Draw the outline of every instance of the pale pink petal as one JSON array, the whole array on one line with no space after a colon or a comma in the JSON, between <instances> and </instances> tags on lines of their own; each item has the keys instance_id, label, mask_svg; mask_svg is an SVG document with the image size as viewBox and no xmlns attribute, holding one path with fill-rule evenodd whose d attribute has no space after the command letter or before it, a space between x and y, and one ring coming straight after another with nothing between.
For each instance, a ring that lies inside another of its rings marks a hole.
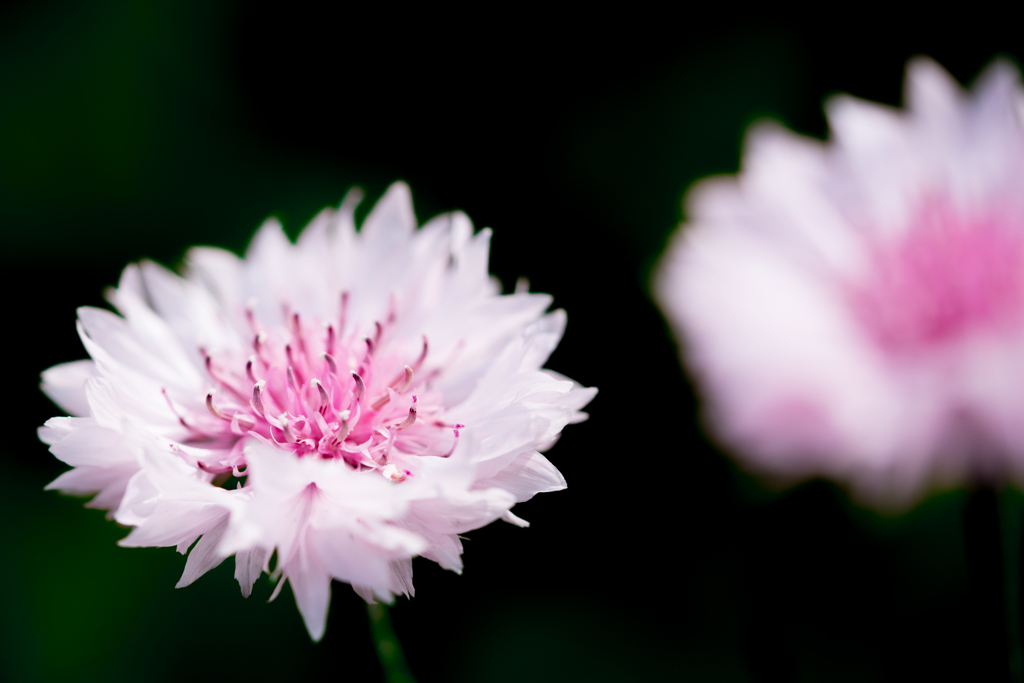
<instances>
[{"instance_id":1,"label":"pale pink petal","mask_svg":"<svg viewBox=\"0 0 1024 683\"><path fill-rule=\"evenodd\" d=\"M525 502L538 493L558 491L566 488L566 483L560 472L542 454L531 451L520 455L509 465L491 477L478 481L477 486L484 488L493 486L507 490L515 496L517 502Z\"/></svg>"},{"instance_id":2,"label":"pale pink petal","mask_svg":"<svg viewBox=\"0 0 1024 683\"><path fill-rule=\"evenodd\" d=\"M223 521L204 533L189 553L183 573L181 578L175 587L180 588L188 586L201 576L222 563L226 557L217 553L217 546L227 527L227 515L223 514Z\"/></svg>"},{"instance_id":3,"label":"pale pink petal","mask_svg":"<svg viewBox=\"0 0 1024 683\"><path fill-rule=\"evenodd\" d=\"M236 569L234 575L239 584L243 597L249 597L255 582L263 571L264 562L269 554L263 548L256 548L237 552L235 556Z\"/></svg>"},{"instance_id":4,"label":"pale pink petal","mask_svg":"<svg viewBox=\"0 0 1024 683\"><path fill-rule=\"evenodd\" d=\"M330 598L330 587L331 577L319 562L313 557L306 561L291 567L286 575L295 597L296 603L312 640L317 643L324 635Z\"/></svg>"},{"instance_id":5,"label":"pale pink petal","mask_svg":"<svg viewBox=\"0 0 1024 683\"><path fill-rule=\"evenodd\" d=\"M42 389L47 396L62 409L70 415L77 416L89 416L89 408L85 393L85 383L92 374L94 369L94 363L90 360L83 360L58 365L50 368L42 373Z\"/></svg>"}]
</instances>

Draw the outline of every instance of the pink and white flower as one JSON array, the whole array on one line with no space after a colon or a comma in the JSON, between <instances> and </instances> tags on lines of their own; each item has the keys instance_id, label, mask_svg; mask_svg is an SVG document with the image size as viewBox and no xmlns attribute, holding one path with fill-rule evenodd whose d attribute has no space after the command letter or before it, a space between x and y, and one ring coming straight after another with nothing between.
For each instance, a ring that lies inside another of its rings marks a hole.
<instances>
[{"instance_id":1,"label":"pink and white flower","mask_svg":"<svg viewBox=\"0 0 1024 683\"><path fill-rule=\"evenodd\" d=\"M43 373L43 390L73 417L53 417L39 432L56 456L74 467L48 486L74 495L97 495L88 505L108 509L116 521L134 527L122 546L175 546L184 554L193 543L179 587L186 585L234 553L235 574L246 596L276 550L274 574L288 580L313 639L324 632L332 578L349 583L368 601L413 593L411 559L418 554L457 572L462 570L460 534L499 519L526 526L510 509L536 494L566 487L558 470L542 455L566 425L586 419L580 410L596 393L542 367L562 336L565 312L546 313L551 297L524 291L501 296L497 282L488 275L489 230L474 234L470 220L460 212L441 216L418 229L408 188L393 184L357 232L352 215L359 198L352 194L338 210L324 210L292 245L276 222L268 220L255 237L244 259L221 249L197 248L188 252L184 278L149 262L129 266L107 297L122 316L92 307L79 309L78 330L91 359L57 366Z\"/></svg>"},{"instance_id":2,"label":"pink and white flower","mask_svg":"<svg viewBox=\"0 0 1024 683\"><path fill-rule=\"evenodd\" d=\"M936 63L922 57L908 64L904 111L844 96L833 97L825 106L832 135L827 143L801 137L768 123L755 127L747 138L741 172L737 176L704 180L687 195L688 222L680 228L656 272L655 293L680 342L682 355L707 394L711 424L751 470L783 479L822 476L843 482L860 498L881 505L906 505L931 487L967 482L994 483L1006 478L1024 484L1024 94L1016 68L998 61L984 72L971 92L965 92Z\"/></svg>"}]
</instances>

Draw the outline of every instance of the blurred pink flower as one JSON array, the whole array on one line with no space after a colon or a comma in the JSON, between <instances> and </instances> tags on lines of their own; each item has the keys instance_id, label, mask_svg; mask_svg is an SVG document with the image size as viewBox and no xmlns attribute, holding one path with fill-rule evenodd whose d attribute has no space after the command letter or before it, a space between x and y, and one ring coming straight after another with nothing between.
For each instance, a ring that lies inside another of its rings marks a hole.
<instances>
[{"instance_id":1,"label":"blurred pink flower","mask_svg":"<svg viewBox=\"0 0 1024 683\"><path fill-rule=\"evenodd\" d=\"M220 249L195 248L186 256L187 274L182 278L150 262L129 266L108 297L123 317L95 308L79 309L79 333L92 360L56 366L43 374L43 390L74 417L51 418L39 433L57 457L74 467L48 486L75 495L97 494L89 505L107 509L118 522L134 527L122 546L175 546L184 554L195 541L178 587L186 585L234 553L235 574L246 596L276 550L274 574L288 580L312 638L319 639L325 628L331 578L347 582L368 601L413 593L411 557L421 555L457 572L462 571L460 534L500 518L525 526L509 509L538 493L565 488L563 477L542 454L566 425L586 418L580 410L596 393L542 367L564 332L565 312L546 313L551 297L522 291L504 297L488 274L489 230L476 233L463 213L443 214L418 230L407 186L395 183L356 232L353 215L357 197L319 215L292 245L274 220L263 225L243 259Z\"/></svg>"},{"instance_id":2,"label":"blurred pink flower","mask_svg":"<svg viewBox=\"0 0 1024 683\"><path fill-rule=\"evenodd\" d=\"M920 57L908 65L903 111L845 96L834 97L825 105L832 138L824 144L767 124L756 126L746 140L742 169L738 176L704 180L687 195L688 220L673 239L656 272L655 294L680 341L681 353L706 393L710 423L751 470L784 480L821 476L844 482L858 498L882 506L908 505L930 488L967 482L994 483L1006 478L1024 484L1024 96L1016 69L1003 61L992 64L967 94L936 63Z\"/></svg>"}]
</instances>

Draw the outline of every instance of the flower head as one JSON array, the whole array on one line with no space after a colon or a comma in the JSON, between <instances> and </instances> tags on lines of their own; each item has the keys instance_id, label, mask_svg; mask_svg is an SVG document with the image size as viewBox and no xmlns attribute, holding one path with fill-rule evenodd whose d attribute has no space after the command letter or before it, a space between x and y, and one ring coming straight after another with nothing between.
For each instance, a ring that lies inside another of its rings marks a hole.
<instances>
[{"instance_id":1,"label":"flower head","mask_svg":"<svg viewBox=\"0 0 1024 683\"><path fill-rule=\"evenodd\" d=\"M684 356L708 394L712 424L753 470L785 478L823 476L847 483L858 496L881 504L904 505L933 485L972 480L989 483L1007 477L1024 483L1024 131L1021 118L1024 96L1016 69L996 61L967 94L934 62L921 58L907 65L906 110L896 110L843 95L826 104L832 138L825 144L764 124L749 133L739 176L703 181L688 194L688 222L674 239L657 272L656 295L681 341Z\"/></svg>"},{"instance_id":2,"label":"flower head","mask_svg":"<svg viewBox=\"0 0 1024 683\"><path fill-rule=\"evenodd\" d=\"M179 587L186 585L234 553L237 576L245 595L276 552L273 574L288 580L312 637L323 635L332 578L347 582L368 601L413 593L411 559L418 554L460 572L462 547L458 535L501 518L525 526L509 509L539 492L564 489L564 479L542 454L566 425L586 418L580 410L596 393L542 367L563 334L564 312L545 313L551 297L523 292L502 296L487 271L490 231L475 234L463 213L444 215L417 229L407 187L393 184L357 232L353 218L357 195L314 219L293 246L273 220L259 230L244 259L217 248L191 249L184 278L151 263L128 266L108 298L121 315L93 308L79 309L79 332L91 360L56 366L43 374L43 390L74 417L52 418L39 432L56 456L74 467L48 487L94 497L89 505L107 509L118 522L135 527L121 545L192 547Z\"/></svg>"}]
</instances>

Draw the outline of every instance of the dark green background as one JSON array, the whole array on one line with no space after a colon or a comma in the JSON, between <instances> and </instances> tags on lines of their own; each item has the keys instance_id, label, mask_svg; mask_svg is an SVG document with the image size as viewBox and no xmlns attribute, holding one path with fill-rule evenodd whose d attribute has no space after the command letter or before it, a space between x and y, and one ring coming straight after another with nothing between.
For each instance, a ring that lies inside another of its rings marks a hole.
<instances>
[{"instance_id":1,"label":"dark green background","mask_svg":"<svg viewBox=\"0 0 1024 683\"><path fill-rule=\"evenodd\" d=\"M416 561L417 598L399 602L392 615L414 671L423 681L675 680L754 681L983 680L985 646L970 597L961 528L965 494L953 492L932 499L901 519L856 510L833 486L816 481L784 492L770 491L741 473L701 435L693 393L676 362L675 348L645 290L649 269L681 214L682 192L698 176L737 170L742 131L754 119L771 116L804 133L825 136L821 100L840 90L897 104L905 59L921 51L934 55L965 82L997 51L1020 55L1024 47L1009 23L990 18L904 21L863 8L835 23L792 11L737 6L653 11L632 7L570 15L516 4L453 12L335 4L330 12L302 2L37 2L0 6L0 265L5 303L4 428L0 539L0 680L19 680L380 679L362 605L347 587L336 584L327 636L311 645L288 589L271 605L267 578L243 601L227 563L187 589L173 590L185 560L171 549L119 549L114 543L127 532L75 500L41 491L63 468L35 438L34 428L57 411L36 389L40 370L84 355L73 327L76 305L98 305L126 262L148 257L175 265L188 246L206 242L240 251L265 216L279 215L293 236L312 215L358 182L373 200L394 178L410 181L421 219L457 207L494 232L492 269L508 287L522 274L569 312L569 329L550 366L600 390L587 423L569 428L550 457L568 478L568 491L538 497L516 511L534 524L528 531L500 523L468 534L463 577ZM1018 535L1020 497L1006 492L1001 499L1006 539Z\"/></svg>"}]
</instances>

